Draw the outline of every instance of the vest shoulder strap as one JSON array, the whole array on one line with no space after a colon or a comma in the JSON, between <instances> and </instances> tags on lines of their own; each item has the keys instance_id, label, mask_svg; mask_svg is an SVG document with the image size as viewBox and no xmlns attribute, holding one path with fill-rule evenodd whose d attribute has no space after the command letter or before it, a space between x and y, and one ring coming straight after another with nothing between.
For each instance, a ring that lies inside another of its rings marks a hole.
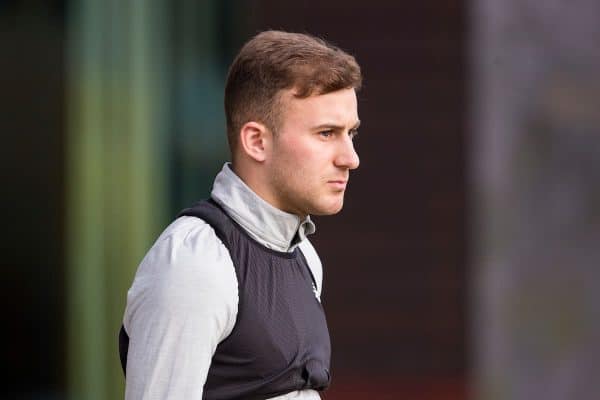
<instances>
[{"instance_id":1,"label":"vest shoulder strap","mask_svg":"<svg viewBox=\"0 0 600 400\"><path fill-rule=\"evenodd\" d=\"M211 198L201 201L190 207L185 209L178 214L177 218L184 216L193 216L202 219L214 229L217 236L225 245L228 248L232 238L232 234L235 229L230 219L220 205Z\"/></svg>"}]
</instances>

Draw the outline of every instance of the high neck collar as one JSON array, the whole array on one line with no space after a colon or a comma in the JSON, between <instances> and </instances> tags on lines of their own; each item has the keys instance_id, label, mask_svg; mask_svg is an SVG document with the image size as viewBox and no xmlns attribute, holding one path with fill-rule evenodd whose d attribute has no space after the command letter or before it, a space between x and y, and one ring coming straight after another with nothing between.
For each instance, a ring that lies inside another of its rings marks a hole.
<instances>
[{"instance_id":1,"label":"high neck collar","mask_svg":"<svg viewBox=\"0 0 600 400\"><path fill-rule=\"evenodd\" d=\"M261 198L240 179L233 171L230 164L226 163L216 177L211 194L212 198L224 208L227 213L255 239L267 247L279 251L292 251L306 236L315 232L315 226L309 216L303 219L296 215L285 212L271 205Z\"/></svg>"}]
</instances>

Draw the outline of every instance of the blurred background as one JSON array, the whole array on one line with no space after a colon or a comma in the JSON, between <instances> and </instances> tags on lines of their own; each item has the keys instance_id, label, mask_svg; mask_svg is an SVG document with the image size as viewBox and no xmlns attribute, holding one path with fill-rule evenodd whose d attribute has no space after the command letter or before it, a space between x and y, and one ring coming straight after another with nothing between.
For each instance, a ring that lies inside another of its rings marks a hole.
<instances>
[{"instance_id":1,"label":"blurred background","mask_svg":"<svg viewBox=\"0 0 600 400\"><path fill-rule=\"evenodd\" d=\"M600 399L600 290L600 82L596 77L600 66L600 3L594 0L561 1L557 0L342 1L238 0L0 0L0 131L2 135L3 273L1 292L5 304L1 399L123 399L124 380L118 359L117 338L129 285L144 253L179 210L208 195L214 176L228 157L222 108L225 73L240 46L259 30L276 29L311 33L325 38L353 54L364 69L365 85L358 98L362 132L356 142L362 165L352 177L344 210L338 217L316 218L317 232L312 238L325 267L324 298L333 344L333 382L324 399Z\"/></svg>"}]
</instances>

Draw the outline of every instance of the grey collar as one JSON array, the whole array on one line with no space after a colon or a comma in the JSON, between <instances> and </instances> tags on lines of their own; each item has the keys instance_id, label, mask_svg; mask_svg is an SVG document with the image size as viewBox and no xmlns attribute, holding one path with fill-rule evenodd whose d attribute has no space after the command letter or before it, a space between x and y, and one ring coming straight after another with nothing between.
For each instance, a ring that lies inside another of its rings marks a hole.
<instances>
[{"instance_id":1,"label":"grey collar","mask_svg":"<svg viewBox=\"0 0 600 400\"><path fill-rule=\"evenodd\" d=\"M308 215L304 220L296 215L285 212L269 204L248 187L232 170L229 163L225 163L222 169L216 176L211 194L212 198L224 208L231 218L241 226L256 240L267 247L275 250L287 252L293 251L296 246L309 235L315 232L315 226Z\"/></svg>"}]
</instances>

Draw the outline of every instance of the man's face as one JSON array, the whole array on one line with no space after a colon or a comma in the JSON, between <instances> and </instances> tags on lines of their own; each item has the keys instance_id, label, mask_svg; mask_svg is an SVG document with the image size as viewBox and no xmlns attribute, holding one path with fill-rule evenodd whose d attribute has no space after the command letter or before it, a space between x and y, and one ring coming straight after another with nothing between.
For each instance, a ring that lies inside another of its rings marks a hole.
<instances>
[{"instance_id":1,"label":"man's face","mask_svg":"<svg viewBox=\"0 0 600 400\"><path fill-rule=\"evenodd\" d=\"M357 168L359 164L359 159L353 144L353 138L357 132L359 121L357 111L357 99L354 89L345 89L322 95L316 95L302 99L294 98L292 90L283 92L280 105L282 109L280 130L273 137L272 150L266 166L275 206L285 211L303 216L308 214L323 215L335 214L341 210L350 170Z\"/></svg>"}]
</instances>

